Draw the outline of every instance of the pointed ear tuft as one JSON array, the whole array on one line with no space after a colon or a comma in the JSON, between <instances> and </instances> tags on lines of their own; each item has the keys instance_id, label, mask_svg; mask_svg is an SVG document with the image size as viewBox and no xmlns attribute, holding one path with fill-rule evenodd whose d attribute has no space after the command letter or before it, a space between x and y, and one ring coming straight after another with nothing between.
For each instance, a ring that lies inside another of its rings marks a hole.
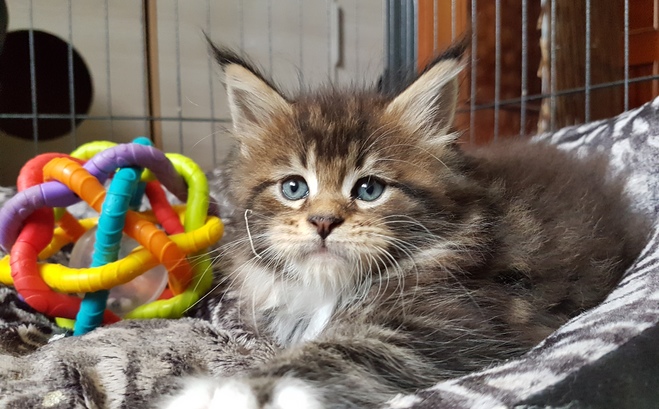
<instances>
[{"instance_id":1,"label":"pointed ear tuft","mask_svg":"<svg viewBox=\"0 0 659 409\"><path fill-rule=\"evenodd\" d=\"M211 52L224 71L225 77L225 82L234 129L239 136L243 133L251 135L256 128L262 128L270 122L275 115L291 113L291 105L281 94L272 83L265 78L253 65L233 51L216 46L207 38Z\"/></svg>"},{"instance_id":2,"label":"pointed ear tuft","mask_svg":"<svg viewBox=\"0 0 659 409\"><path fill-rule=\"evenodd\" d=\"M403 125L422 135L434 138L444 136L448 134L454 119L459 89L458 76L464 65L462 61L466 48L465 43L461 42L440 55L427 65L419 77L390 102L386 109L388 113L397 116Z\"/></svg>"}]
</instances>

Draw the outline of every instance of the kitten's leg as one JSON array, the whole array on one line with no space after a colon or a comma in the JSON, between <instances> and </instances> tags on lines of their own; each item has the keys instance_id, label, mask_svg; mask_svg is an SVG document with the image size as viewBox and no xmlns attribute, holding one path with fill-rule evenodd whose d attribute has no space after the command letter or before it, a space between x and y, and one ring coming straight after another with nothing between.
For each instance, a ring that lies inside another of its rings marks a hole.
<instances>
[{"instance_id":1,"label":"kitten's leg","mask_svg":"<svg viewBox=\"0 0 659 409\"><path fill-rule=\"evenodd\" d=\"M284 352L269 363L244 377L217 381L214 385L202 384L185 388L184 392L164 407L168 409L224 408L239 409L316 409L365 408L376 407L398 393L413 391L420 387L431 385L441 376L423 359L393 336L383 330L374 336L346 337L335 337L327 340L307 343ZM205 406L193 406L200 399L205 402Z\"/></svg>"}]
</instances>

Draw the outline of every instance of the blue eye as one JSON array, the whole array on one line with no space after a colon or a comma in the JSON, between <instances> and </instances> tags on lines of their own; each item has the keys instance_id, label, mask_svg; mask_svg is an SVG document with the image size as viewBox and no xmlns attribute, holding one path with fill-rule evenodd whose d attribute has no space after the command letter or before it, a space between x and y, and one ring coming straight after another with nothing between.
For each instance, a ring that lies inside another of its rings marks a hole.
<instances>
[{"instance_id":1,"label":"blue eye","mask_svg":"<svg viewBox=\"0 0 659 409\"><path fill-rule=\"evenodd\" d=\"M308 186L306 182L302 177L298 176L293 176L284 180L281 185L281 191L284 197L290 200L294 201L302 199L308 196L309 192Z\"/></svg>"},{"instance_id":2,"label":"blue eye","mask_svg":"<svg viewBox=\"0 0 659 409\"><path fill-rule=\"evenodd\" d=\"M365 201L373 201L377 199L381 196L384 191L385 186L384 183L377 179L369 176L370 177L365 177L358 180L353 188L351 193L353 198Z\"/></svg>"}]
</instances>

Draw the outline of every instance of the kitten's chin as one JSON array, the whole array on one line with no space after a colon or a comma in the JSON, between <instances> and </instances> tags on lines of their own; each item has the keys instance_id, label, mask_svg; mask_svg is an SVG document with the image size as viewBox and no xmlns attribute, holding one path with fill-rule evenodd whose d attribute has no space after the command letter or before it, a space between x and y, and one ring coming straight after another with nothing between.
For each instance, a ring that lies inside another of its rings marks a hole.
<instances>
[{"instance_id":1,"label":"kitten's chin","mask_svg":"<svg viewBox=\"0 0 659 409\"><path fill-rule=\"evenodd\" d=\"M298 279L306 286L306 290L312 294L316 294L315 297L336 299L339 292L351 287L351 284L355 278L355 265L346 254L342 254L340 250L332 247L315 246L312 248L308 248L289 264L291 277Z\"/></svg>"}]
</instances>

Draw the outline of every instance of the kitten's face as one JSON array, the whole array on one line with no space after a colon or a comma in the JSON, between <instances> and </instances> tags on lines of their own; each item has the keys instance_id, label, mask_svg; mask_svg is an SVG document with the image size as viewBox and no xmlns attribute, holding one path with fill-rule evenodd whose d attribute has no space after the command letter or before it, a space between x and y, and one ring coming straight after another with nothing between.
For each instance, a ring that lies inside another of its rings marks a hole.
<instances>
[{"instance_id":1,"label":"kitten's face","mask_svg":"<svg viewBox=\"0 0 659 409\"><path fill-rule=\"evenodd\" d=\"M244 208L249 237L244 246L265 265L273 267L285 278L342 286L398 265L402 260L430 247L441 252L441 243L437 239L450 214L455 210L450 185L459 184L460 173L453 170L456 154L452 146L453 136L447 134L454 111L456 87L454 78L459 67L455 60L438 63L396 98L390 100L374 93L341 93L333 91L303 96L289 102L251 71L238 63L225 66L234 130L239 145L231 166L231 189L239 207Z\"/></svg>"}]
</instances>

